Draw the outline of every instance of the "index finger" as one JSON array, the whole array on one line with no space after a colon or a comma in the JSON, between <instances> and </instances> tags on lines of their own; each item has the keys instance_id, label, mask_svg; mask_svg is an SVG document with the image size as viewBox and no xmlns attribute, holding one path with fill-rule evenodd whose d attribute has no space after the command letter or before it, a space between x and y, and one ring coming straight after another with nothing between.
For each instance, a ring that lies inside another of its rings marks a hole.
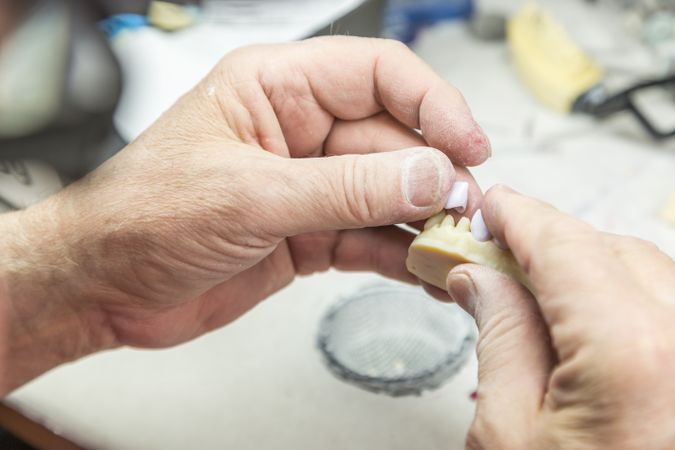
<instances>
[{"instance_id":1,"label":"index finger","mask_svg":"<svg viewBox=\"0 0 675 450\"><path fill-rule=\"evenodd\" d=\"M463 97L458 90L442 79L425 63L404 45L396 41L339 36L309 39L300 45L290 45L283 52L279 48L265 57L278 60L278 64L263 64L260 80L266 92L283 90L298 92L301 81L307 83L308 92L301 95L311 95L321 108L334 117L344 120L356 120L365 118L385 110L407 127L420 129L428 145L443 151L456 163L467 166L480 164L491 155L489 141L473 117ZM273 104L283 128L284 114L298 114L298 108L308 108L306 97L290 108L286 97L277 96L287 103L281 107ZM279 73L281 67L286 71L289 67L305 80L284 80L270 72ZM279 86L269 86L270 82L292 84L292 90ZM304 127L297 128L306 133ZM290 122L298 121L289 117ZM292 130L284 129L284 134Z\"/></svg>"},{"instance_id":2,"label":"index finger","mask_svg":"<svg viewBox=\"0 0 675 450\"><path fill-rule=\"evenodd\" d=\"M483 216L488 227L495 238L508 244L518 262L528 274L544 316L549 324L560 321L577 314L595 314L599 317L620 307L615 300L625 294L625 288L626 270L607 247L599 232L587 224L561 212L546 203L521 195L504 186L495 186L486 193L482 208Z\"/></svg>"}]
</instances>

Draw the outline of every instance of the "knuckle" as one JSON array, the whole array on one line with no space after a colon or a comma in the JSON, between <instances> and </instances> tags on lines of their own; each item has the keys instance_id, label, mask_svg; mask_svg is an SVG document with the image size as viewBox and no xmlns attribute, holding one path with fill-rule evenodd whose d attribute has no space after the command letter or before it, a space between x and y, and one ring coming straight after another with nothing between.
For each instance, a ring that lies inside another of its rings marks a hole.
<instances>
[{"instance_id":1,"label":"knuckle","mask_svg":"<svg viewBox=\"0 0 675 450\"><path fill-rule=\"evenodd\" d=\"M488 189L485 194L485 197L491 197L500 195L505 194L510 192L510 190L506 185L502 184L495 184Z\"/></svg>"},{"instance_id":2,"label":"knuckle","mask_svg":"<svg viewBox=\"0 0 675 450\"><path fill-rule=\"evenodd\" d=\"M628 388L632 390L640 390L648 386L664 386L663 373L673 369L674 338L673 333L667 333L654 329L654 321L647 319L641 320L635 319L632 325L636 336L641 336L637 339L632 339L620 346L612 345L604 353L607 361L606 368L608 377L624 391Z\"/></svg>"},{"instance_id":3,"label":"knuckle","mask_svg":"<svg viewBox=\"0 0 675 450\"><path fill-rule=\"evenodd\" d=\"M227 61L234 59L247 58L253 55L261 53L266 51L270 49L274 45L266 44L249 44L235 49L228 53L220 60L219 65L227 65Z\"/></svg>"},{"instance_id":4,"label":"knuckle","mask_svg":"<svg viewBox=\"0 0 675 450\"><path fill-rule=\"evenodd\" d=\"M393 52L410 53L412 52L409 47L400 41L395 39L382 39L384 46Z\"/></svg>"},{"instance_id":5,"label":"knuckle","mask_svg":"<svg viewBox=\"0 0 675 450\"><path fill-rule=\"evenodd\" d=\"M469 431L466 438L466 442L465 446L467 450L483 450L489 448L484 445L482 440L481 440L479 432L476 431L474 426L472 426Z\"/></svg>"},{"instance_id":6,"label":"knuckle","mask_svg":"<svg viewBox=\"0 0 675 450\"><path fill-rule=\"evenodd\" d=\"M208 78L214 77L217 79L223 79L229 81L238 74L244 73L248 74L257 72L265 65L262 63L269 64L274 56L278 56L281 50L280 48L281 44L250 44L233 50L221 57L207 77Z\"/></svg>"},{"instance_id":7,"label":"knuckle","mask_svg":"<svg viewBox=\"0 0 675 450\"><path fill-rule=\"evenodd\" d=\"M376 216L376 212L373 200L368 188L368 170L362 158L354 157L344 157L344 162L342 166L342 173L339 178L341 185L338 190L341 194L341 198L338 199L339 204L338 208L344 213L346 221L356 224L370 223Z\"/></svg>"},{"instance_id":8,"label":"knuckle","mask_svg":"<svg viewBox=\"0 0 675 450\"><path fill-rule=\"evenodd\" d=\"M636 250L659 251L658 246L654 243L637 237L631 236L613 236L612 242L614 247L619 250L631 251Z\"/></svg>"}]
</instances>

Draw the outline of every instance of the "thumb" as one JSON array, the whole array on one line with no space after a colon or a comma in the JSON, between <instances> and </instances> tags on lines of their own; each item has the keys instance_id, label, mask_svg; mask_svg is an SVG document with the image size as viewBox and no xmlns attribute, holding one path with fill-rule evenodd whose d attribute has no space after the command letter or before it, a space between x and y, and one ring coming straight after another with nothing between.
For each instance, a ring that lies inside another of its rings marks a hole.
<instances>
[{"instance_id":1,"label":"thumb","mask_svg":"<svg viewBox=\"0 0 675 450\"><path fill-rule=\"evenodd\" d=\"M330 157L297 159L285 159L279 170L285 171L284 184L275 191L279 202L292 211L277 225L279 234L286 236L315 231L366 227L408 222L424 219L443 209L455 177L455 171L448 157L438 150L426 147L416 147L397 151L359 155L346 155Z\"/></svg>"},{"instance_id":2,"label":"thumb","mask_svg":"<svg viewBox=\"0 0 675 450\"><path fill-rule=\"evenodd\" d=\"M483 266L464 264L454 268L447 277L448 293L463 308L475 318L479 331L477 353L479 365L478 372L478 391L476 417L469 435L469 441L479 448L493 448L498 442L484 442L495 437L515 445L513 448L525 448L527 433L533 429L532 424L541 406L554 360L554 354L551 349L549 335L535 299L527 289L510 277ZM505 416L504 411L511 411Z\"/></svg>"}]
</instances>

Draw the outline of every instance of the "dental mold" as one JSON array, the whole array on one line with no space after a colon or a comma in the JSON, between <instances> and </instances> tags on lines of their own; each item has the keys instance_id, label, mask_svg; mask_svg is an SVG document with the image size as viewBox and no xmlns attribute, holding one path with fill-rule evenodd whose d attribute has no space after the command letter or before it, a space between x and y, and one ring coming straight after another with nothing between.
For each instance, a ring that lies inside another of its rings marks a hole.
<instances>
[{"instance_id":1,"label":"dental mold","mask_svg":"<svg viewBox=\"0 0 675 450\"><path fill-rule=\"evenodd\" d=\"M530 284L527 276L517 263L509 250L500 249L492 240L481 242L472 237L469 218L463 217L455 224L453 217L442 212L427 220L423 230L414 240L410 247L406 264L408 270L422 280L446 291L446 279L450 270L457 265L464 263L473 263L486 266L511 276L530 289Z\"/></svg>"}]
</instances>

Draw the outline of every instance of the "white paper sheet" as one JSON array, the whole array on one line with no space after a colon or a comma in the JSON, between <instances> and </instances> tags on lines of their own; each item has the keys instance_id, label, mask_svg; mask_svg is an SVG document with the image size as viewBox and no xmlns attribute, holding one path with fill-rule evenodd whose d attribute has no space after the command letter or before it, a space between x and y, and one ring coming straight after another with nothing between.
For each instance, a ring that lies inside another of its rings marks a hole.
<instances>
[{"instance_id":1,"label":"white paper sheet","mask_svg":"<svg viewBox=\"0 0 675 450\"><path fill-rule=\"evenodd\" d=\"M174 33L168 33L152 28L145 28L120 33L112 42L112 46L122 66L124 75L124 90L115 118L115 123L122 137L129 141L134 139L180 96L204 77L223 55L234 49L248 44L284 42L295 40L311 35L360 5L365 0L309 0L297 1L284 0L276 1L243 2L211 2L212 14L231 13L229 20L217 20L208 15L196 26ZM253 6L246 8L245 3Z\"/></svg>"}]
</instances>

